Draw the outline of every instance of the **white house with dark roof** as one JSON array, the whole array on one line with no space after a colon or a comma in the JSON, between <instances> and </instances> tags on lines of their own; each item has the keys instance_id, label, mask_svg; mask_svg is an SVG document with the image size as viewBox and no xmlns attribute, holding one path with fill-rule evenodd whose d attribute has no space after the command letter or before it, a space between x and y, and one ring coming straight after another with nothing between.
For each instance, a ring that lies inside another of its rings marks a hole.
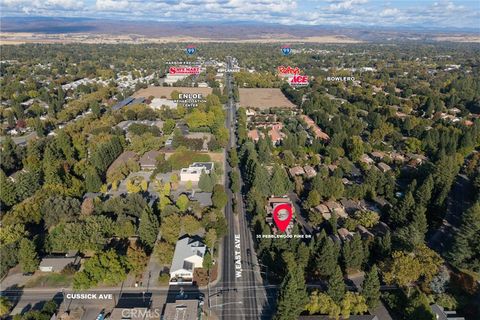
<instances>
[{"instance_id":1,"label":"white house with dark roof","mask_svg":"<svg viewBox=\"0 0 480 320\"><path fill-rule=\"evenodd\" d=\"M200 237L191 237L187 235L177 241L171 266L170 271L170 285L183 284L191 284L193 281L194 268L201 268L203 264L203 259L207 248Z\"/></svg>"},{"instance_id":2,"label":"white house with dark roof","mask_svg":"<svg viewBox=\"0 0 480 320\"><path fill-rule=\"evenodd\" d=\"M196 162L192 164L187 168L182 168L180 172L180 181L185 182L187 181L198 182L203 171L206 174L210 174L214 169L214 163L212 162Z\"/></svg>"}]
</instances>

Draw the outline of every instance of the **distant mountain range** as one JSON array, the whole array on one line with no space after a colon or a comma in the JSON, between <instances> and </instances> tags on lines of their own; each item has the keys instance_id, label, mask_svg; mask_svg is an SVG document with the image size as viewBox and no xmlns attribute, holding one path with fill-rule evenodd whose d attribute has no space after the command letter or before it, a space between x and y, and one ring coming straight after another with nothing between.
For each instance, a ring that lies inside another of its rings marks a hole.
<instances>
[{"instance_id":1,"label":"distant mountain range","mask_svg":"<svg viewBox=\"0 0 480 320\"><path fill-rule=\"evenodd\" d=\"M434 40L438 37L444 37L479 36L478 32L417 29L402 28L341 28L329 26L317 26L268 24L245 22L228 22L208 23L137 21L128 21L80 18L44 17L2 17L0 24L2 33L36 33L53 35L58 34L71 34L75 33L113 35L136 35L155 38L168 37L188 37L208 39L215 41L240 41L273 38L303 39L308 38L334 36L361 41L371 42L391 40Z\"/></svg>"}]
</instances>

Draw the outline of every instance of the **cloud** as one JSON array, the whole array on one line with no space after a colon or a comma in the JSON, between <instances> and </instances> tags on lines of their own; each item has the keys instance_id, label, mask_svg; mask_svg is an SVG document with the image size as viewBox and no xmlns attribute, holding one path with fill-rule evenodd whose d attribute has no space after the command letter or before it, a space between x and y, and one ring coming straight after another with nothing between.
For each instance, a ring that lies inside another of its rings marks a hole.
<instances>
[{"instance_id":1,"label":"cloud","mask_svg":"<svg viewBox=\"0 0 480 320\"><path fill-rule=\"evenodd\" d=\"M67 9L74 8L79 8L84 6L83 1L71 0L47 0L46 3L47 6L55 7L59 7Z\"/></svg>"},{"instance_id":2,"label":"cloud","mask_svg":"<svg viewBox=\"0 0 480 320\"><path fill-rule=\"evenodd\" d=\"M129 2L126 0L97 0L96 3L96 7L97 9L102 11L113 10L113 11L122 10L126 9L129 5Z\"/></svg>"},{"instance_id":3,"label":"cloud","mask_svg":"<svg viewBox=\"0 0 480 320\"><path fill-rule=\"evenodd\" d=\"M84 7L84 3L83 0L19 0L1 0L0 5L1 9L9 9L13 11L21 11L27 13L43 14L43 13L48 11L53 12L60 11L64 12L71 9L79 9Z\"/></svg>"},{"instance_id":4,"label":"cloud","mask_svg":"<svg viewBox=\"0 0 480 320\"><path fill-rule=\"evenodd\" d=\"M354 8L355 6L367 3L369 1L367 0L337 0L329 2L333 2L328 6L328 10L335 11L350 10Z\"/></svg>"},{"instance_id":5,"label":"cloud","mask_svg":"<svg viewBox=\"0 0 480 320\"><path fill-rule=\"evenodd\" d=\"M203 22L224 21L244 21L289 24L361 26L425 26L446 27L451 26L472 28L478 25L480 8L473 1L465 0L426 0L417 2L400 0L328 0L321 1L313 0L0 0L2 16L17 15L70 16L102 18L110 18L130 20L140 19L162 21L199 21Z\"/></svg>"},{"instance_id":6,"label":"cloud","mask_svg":"<svg viewBox=\"0 0 480 320\"><path fill-rule=\"evenodd\" d=\"M399 9L395 8L388 8L381 11L379 15L382 17L391 17L400 15L401 11Z\"/></svg>"}]
</instances>

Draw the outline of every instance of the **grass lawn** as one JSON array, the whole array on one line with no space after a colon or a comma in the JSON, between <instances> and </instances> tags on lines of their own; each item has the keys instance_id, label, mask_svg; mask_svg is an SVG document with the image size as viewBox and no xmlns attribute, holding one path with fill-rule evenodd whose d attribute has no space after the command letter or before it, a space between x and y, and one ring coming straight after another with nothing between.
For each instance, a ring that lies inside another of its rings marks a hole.
<instances>
[{"instance_id":1,"label":"grass lawn","mask_svg":"<svg viewBox=\"0 0 480 320\"><path fill-rule=\"evenodd\" d=\"M73 279L73 275L62 274L56 273L52 273L41 275L28 281L24 286L28 288L39 287L67 287L71 285Z\"/></svg>"}]
</instances>

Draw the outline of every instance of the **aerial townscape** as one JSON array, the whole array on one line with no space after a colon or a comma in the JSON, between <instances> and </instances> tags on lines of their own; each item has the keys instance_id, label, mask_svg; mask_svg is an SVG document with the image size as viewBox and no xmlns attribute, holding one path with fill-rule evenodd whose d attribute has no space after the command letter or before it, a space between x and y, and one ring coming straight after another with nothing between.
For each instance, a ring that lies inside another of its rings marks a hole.
<instances>
[{"instance_id":1,"label":"aerial townscape","mask_svg":"<svg viewBox=\"0 0 480 320\"><path fill-rule=\"evenodd\" d=\"M480 319L480 57L479 28L471 35L422 34L411 31L342 31L321 33L317 26L288 29L265 26L266 42L260 26L234 24L216 32L202 24L182 35L182 25L153 25L151 30L166 29L161 37L139 32L147 23L109 21L96 33L100 21L77 18L27 18L2 16L0 71L0 318L18 320L131 319L198 320L202 319L347 320L401 320ZM0 2L9 11L12 4ZM202 41L194 41L194 31Z\"/></svg>"}]
</instances>

